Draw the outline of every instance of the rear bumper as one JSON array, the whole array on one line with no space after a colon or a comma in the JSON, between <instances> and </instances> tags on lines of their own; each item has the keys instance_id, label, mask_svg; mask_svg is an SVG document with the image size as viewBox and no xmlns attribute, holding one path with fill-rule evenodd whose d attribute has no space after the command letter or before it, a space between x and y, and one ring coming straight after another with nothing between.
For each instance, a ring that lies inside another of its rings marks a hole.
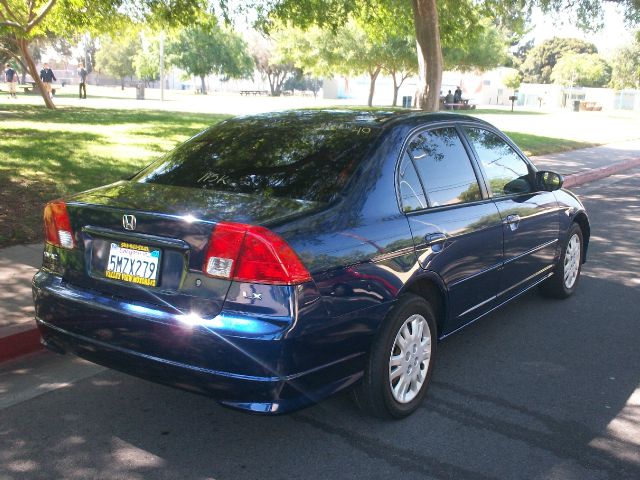
<instances>
[{"instance_id":1,"label":"rear bumper","mask_svg":"<svg viewBox=\"0 0 640 480\"><path fill-rule=\"evenodd\" d=\"M69 352L99 364L152 381L214 397L224 405L254 412L271 414L286 413L312 404L356 382L362 375L364 355L359 353L337 355L330 360L324 355L316 364L309 358L310 348L303 338L291 335L292 319L269 319L243 316L235 312L221 312L213 319L206 320L169 312L149 305L129 304L124 301L65 284L58 276L41 271L33 279L33 291L37 323L45 346L56 352Z\"/></svg>"}]
</instances>

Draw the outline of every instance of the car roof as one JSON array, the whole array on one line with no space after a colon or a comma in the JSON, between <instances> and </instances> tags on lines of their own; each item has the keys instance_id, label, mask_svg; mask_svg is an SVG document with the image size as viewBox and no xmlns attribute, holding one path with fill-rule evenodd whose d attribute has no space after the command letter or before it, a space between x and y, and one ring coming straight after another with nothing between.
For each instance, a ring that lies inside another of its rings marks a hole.
<instances>
[{"instance_id":1,"label":"car roof","mask_svg":"<svg viewBox=\"0 0 640 480\"><path fill-rule=\"evenodd\" d=\"M474 117L452 113L442 112L432 113L428 112L378 108L329 108L311 109L294 109L235 117L228 121L247 122L263 121L267 124L276 124L280 122L299 121L307 123L315 123L320 127L327 128L330 123L338 122L357 125L361 127L380 128L385 129L400 126L415 126L432 123L459 121L484 125L491 125L486 122Z\"/></svg>"}]
</instances>

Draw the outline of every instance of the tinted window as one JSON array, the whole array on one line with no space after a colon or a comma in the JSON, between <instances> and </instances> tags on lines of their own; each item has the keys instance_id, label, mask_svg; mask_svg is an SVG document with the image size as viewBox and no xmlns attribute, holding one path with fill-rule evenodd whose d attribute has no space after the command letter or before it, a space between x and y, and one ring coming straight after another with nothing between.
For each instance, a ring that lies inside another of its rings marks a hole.
<instances>
[{"instance_id":1,"label":"tinted window","mask_svg":"<svg viewBox=\"0 0 640 480\"><path fill-rule=\"evenodd\" d=\"M495 134L484 129L472 128L465 128L468 137L484 167L490 187L493 196L502 196L521 193L527 193L531 191L528 167L524 160L503 140Z\"/></svg>"},{"instance_id":2,"label":"tinted window","mask_svg":"<svg viewBox=\"0 0 640 480\"><path fill-rule=\"evenodd\" d=\"M479 185L467 154L455 129L451 127L423 132L410 139L408 152L413 159L427 194L429 206L440 206L480 200L481 196Z\"/></svg>"},{"instance_id":3,"label":"tinted window","mask_svg":"<svg viewBox=\"0 0 640 480\"><path fill-rule=\"evenodd\" d=\"M405 154L401 162L398 174L399 180L399 188L401 199L402 210L405 212L426 208L427 204L423 189L418 178L416 171L409 155Z\"/></svg>"},{"instance_id":4,"label":"tinted window","mask_svg":"<svg viewBox=\"0 0 640 480\"><path fill-rule=\"evenodd\" d=\"M242 193L324 202L328 202L341 191L354 169L365 156L379 132L379 128L364 112L361 118L351 113L343 117L332 115L325 117L315 113L297 113L255 116L229 120L214 126L181 145L138 175L133 181Z\"/></svg>"}]
</instances>

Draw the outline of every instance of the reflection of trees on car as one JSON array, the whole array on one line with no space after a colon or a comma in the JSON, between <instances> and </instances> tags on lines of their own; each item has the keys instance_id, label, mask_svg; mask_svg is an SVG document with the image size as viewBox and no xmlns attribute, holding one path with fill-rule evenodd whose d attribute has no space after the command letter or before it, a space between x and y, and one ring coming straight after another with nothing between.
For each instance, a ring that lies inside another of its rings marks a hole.
<instances>
[{"instance_id":1,"label":"reflection of trees on car","mask_svg":"<svg viewBox=\"0 0 640 480\"><path fill-rule=\"evenodd\" d=\"M324 123L319 123L317 112L309 117L308 112L300 111L281 114L266 114L253 119L231 120L218 124L179 147L147 170L139 179L144 181L240 193L259 193L265 197L283 197L313 201L328 202L341 190L360 161L369 150L379 131L372 122L372 118L367 112L346 112L342 117L333 115Z\"/></svg>"}]
</instances>

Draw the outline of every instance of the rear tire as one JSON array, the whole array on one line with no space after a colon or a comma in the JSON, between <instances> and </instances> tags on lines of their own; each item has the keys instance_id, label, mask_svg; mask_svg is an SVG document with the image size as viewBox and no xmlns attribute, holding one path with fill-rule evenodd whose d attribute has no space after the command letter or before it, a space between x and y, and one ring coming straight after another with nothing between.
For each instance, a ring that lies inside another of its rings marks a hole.
<instances>
[{"instance_id":1,"label":"rear tire","mask_svg":"<svg viewBox=\"0 0 640 480\"><path fill-rule=\"evenodd\" d=\"M568 232L567 239L558 262L555 267L553 275L542 284L540 290L546 296L561 299L567 298L573 294L577 287L581 272L583 247L583 236L582 231L579 225L574 223Z\"/></svg>"},{"instance_id":2,"label":"rear tire","mask_svg":"<svg viewBox=\"0 0 640 480\"><path fill-rule=\"evenodd\" d=\"M361 383L354 388L353 392L356 403L367 413L382 418L403 418L414 412L421 404L426 394L433 370L436 351L437 333L435 316L431 305L421 297L413 294L407 294L402 296L387 317L373 344Z\"/></svg>"}]
</instances>

